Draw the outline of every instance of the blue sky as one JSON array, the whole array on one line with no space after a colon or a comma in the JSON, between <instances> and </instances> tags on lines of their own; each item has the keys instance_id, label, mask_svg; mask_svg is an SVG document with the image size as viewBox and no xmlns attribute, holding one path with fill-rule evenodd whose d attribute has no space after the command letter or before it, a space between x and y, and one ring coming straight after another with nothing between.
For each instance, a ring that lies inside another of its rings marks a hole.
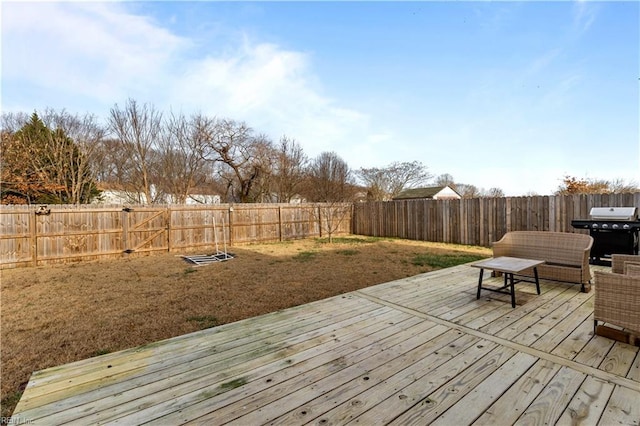
<instances>
[{"instance_id":1,"label":"blue sky","mask_svg":"<svg viewBox=\"0 0 640 426\"><path fill-rule=\"evenodd\" d=\"M564 175L596 179L621 179L640 182L639 101L640 67L640 3L587 1L527 2L45 2L1 2L2 23L2 110L30 112L50 107L77 113L90 112L105 120L110 108L131 98L152 104L164 111L199 112L243 121L276 141L284 134L297 140L311 158L324 151L335 151L353 168L382 167L394 161L421 161L433 175L449 173L459 182L487 189L499 186L509 195L552 194Z\"/></svg>"}]
</instances>

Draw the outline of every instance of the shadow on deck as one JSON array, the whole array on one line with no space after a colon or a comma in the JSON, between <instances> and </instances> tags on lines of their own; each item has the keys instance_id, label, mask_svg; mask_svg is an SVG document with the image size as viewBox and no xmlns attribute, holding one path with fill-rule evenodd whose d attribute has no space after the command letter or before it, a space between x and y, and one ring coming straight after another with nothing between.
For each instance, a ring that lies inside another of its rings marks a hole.
<instances>
[{"instance_id":1,"label":"shadow on deck","mask_svg":"<svg viewBox=\"0 0 640 426\"><path fill-rule=\"evenodd\" d=\"M640 356L636 347L593 335L593 293L579 293L579 286L541 280L542 295L537 295L533 284L518 284L517 306L512 310L508 296L489 292L476 301L477 269L464 265L400 280L286 310L34 373L15 411L13 421L53 424L138 423L261 424L447 424L639 424L640 412Z\"/></svg>"}]
</instances>

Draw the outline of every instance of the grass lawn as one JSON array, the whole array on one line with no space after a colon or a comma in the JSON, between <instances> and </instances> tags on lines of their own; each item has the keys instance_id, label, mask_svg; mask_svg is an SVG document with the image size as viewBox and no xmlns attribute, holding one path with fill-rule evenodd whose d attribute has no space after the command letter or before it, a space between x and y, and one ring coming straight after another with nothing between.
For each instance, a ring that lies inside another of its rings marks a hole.
<instances>
[{"instance_id":1,"label":"grass lawn","mask_svg":"<svg viewBox=\"0 0 640 426\"><path fill-rule=\"evenodd\" d=\"M10 416L33 371L152 342L297 305L378 284L491 256L490 249L467 246L352 236L336 238L332 244L316 239L232 247L235 259L200 267L191 266L174 254L126 258L115 260L1 270L1 377L2 417Z\"/></svg>"}]
</instances>

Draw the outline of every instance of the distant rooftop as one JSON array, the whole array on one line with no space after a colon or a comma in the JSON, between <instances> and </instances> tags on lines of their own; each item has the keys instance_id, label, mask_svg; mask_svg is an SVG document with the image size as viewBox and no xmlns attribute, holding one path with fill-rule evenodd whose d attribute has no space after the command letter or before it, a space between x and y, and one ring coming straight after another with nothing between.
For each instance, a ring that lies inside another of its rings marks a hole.
<instances>
[{"instance_id":1,"label":"distant rooftop","mask_svg":"<svg viewBox=\"0 0 640 426\"><path fill-rule=\"evenodd\" d=\"M449 186L437 186L433 187L427 187L406 189L392 199L396 200L419 199L455 198L461 198L459 194Z\"/></svg>"}]
</instances>

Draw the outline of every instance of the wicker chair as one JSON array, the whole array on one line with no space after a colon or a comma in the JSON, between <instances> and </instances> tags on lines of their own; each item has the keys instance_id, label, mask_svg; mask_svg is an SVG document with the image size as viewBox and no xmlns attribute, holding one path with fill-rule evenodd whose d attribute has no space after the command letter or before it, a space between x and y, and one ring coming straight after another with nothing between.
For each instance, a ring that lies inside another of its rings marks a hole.
<instances>
[{"instance_id":1,"label":"wicker chair","mask_svg":"<svg viewBox=\"0 0 640 426\"><path fill-rule=\"evenodd\" d=\"M636 265L627 269L634 270L633 275L595 271L594 322L594 333L637 345L640 340L640 275L636 275L640 269ZM598 321L618 326L624 328L626 332L622 332L598 325Z\"/></svg>"},{"instance_id":2,"label":"wicker chair","mask_svg":"<svg viewBox=\"0 0 640 426\"><path fill-rule=\"evenodd\" d=\"M636 264L640 265L640 255L618 254L613 254L611 258L612 258L612 273L624 274L625 272L624 267L625 263L630 264Z\"/></svg>"}]
</instances>

